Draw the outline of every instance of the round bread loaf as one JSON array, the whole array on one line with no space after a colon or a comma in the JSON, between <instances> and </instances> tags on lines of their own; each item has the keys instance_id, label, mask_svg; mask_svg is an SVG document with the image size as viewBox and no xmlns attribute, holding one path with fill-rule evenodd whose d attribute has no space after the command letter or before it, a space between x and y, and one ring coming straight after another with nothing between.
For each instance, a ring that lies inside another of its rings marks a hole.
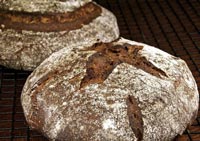
<instances>
[{"instance_id":1,"label":"round bread loaf","mask_svg":"<svg viewBox=\"0 0 200 141\"><path fill-rule=\"evenodd\" d=\"M188 125L196 118L198 109L199 97L196 83L186 63L182 60L158 49L148 45L128 40L122 38L112 43L99 43L92 46L80 46L75 49L65 48L53 54L42 63L28 78L23 89L21 100L26 119L31 128L41 132L50 139L60 140L115 141L142 141L151 141L155 140L164 141L168 141L174 139L178 134L182 134Z\"/></svg>"},{"instance_id":2,"label":"round bread loaf","mask_svg":"<svg viewBox=\"0 0 200 141\"><path fill-rule=\"evenodd\" d=\"M119 30L117 24L116 18L112 13L100 6L96 4L90 0L1 0L0 3L0 65L16 69L31 70L35 68L45 59L51 54L56 51L64 47L71 48L81 45L87 44L91 45L98 42L109 42L114 40L119 37Z\"/></svg>"}]
</instances>

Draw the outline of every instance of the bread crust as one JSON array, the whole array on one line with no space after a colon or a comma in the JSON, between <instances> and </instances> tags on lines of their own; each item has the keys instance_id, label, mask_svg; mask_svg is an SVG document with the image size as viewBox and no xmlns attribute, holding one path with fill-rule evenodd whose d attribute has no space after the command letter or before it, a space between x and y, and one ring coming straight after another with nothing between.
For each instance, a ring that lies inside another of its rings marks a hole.
<instances>
[{"instance_id":1,"label":"bread crust","mask_svg":"<svg viewBox=\"0 0 200 141\"><path fill-rule=\"evenodd\" d=\"M100 16L101 12L102 12L100 7L95 4L91 2L90 2L72 12L62 13L48 13L42 14L38 12L31 12L33 13L26 12L10 11L0 10L0 25L4 25L5 26L0 26L0 29L3 30L8 29L12 29L20 32L22 30L38 32L55 32L64 31L68 32L72 30L76 30L77 29L82 28L82 26L88 24L93 21L96 17Z\"/></svg>"},{"instance_id":2,"label":"bread crust","mask_svg":"<svg viewBox=\"0 0 200 141\"><path fill-rule=\"evenodd\" d=\"M113 42L111 47L123 46L126 45L143 47L136 53L152 64L156 69L160 75L156 75L147 69L153 66L149 66L146 68L124 62L116 65L115 67L103 81L90 83L81 88L81 82L87 74L87 63L90 57L99 52L96 50L91 50L91 46L75 49L63 49L53 54L40 65L29 77L23 89L21 100L27 122L29 123L30 127L41 132L50 139L63 140L61 139L78 140L89 140L93 141L98 140L111 140L116 141L121 140L126 141L135 140L145 140L143 141L154 140L164 141L174 139L176 135L181 134L197 115L199 99L199 96L196 83L189 69L184 61L179 58L170 55L160 50L148 45L124 39L120 40ZM101 64L102 62L96 61Z\"/></svg>"},{"instance_id":3,"label":"bread crust","mask_svg":"<svg viewBox=\"0 0 200 141\"><path fill-rule=\"evenodd\" d=\"M89 13L86 12L85 14L92 14L91 18L95 18L90 22L86 17L87 24L82 24L77 26L73 25L69 26L71 30L66 30L54 32L46 32L22 30L18 31L13 29L3 29L7 27L5 25L1 25L0 34L0 64L7 67L17 69L29 70L31 71L37 67L41 62L54 52L66 47L67 48L73 48L78 46L82 43L82 46L87 45L92 45L99 42L109 42L114 40L119 37L119 31L116 18L112 13L104 8L93 3L89 3L84 6L89 5L96 8L93 9L101 12L99 16L99 12L96 12L96 19L89 9ZM46 30L52 30L47 27ZM55 26L55 29L60 27ZM38 25L37 28L41 28ZM32 26L29 27L33 28Z\"/></svg>"},{"instance_id":4,"label":"bread crust","mask_svg":"<svg viewBox=\"0 0 200 141\"><path fill-rule=\"evenodd\" d=\"M32 12L49 13L63 13L75 11L78 8L83 6L88 3L92 1L93 0L33 0L29 1L25 0L0 0L0 9L4 10L17 11L22 11L32 13Z\"/></svg>"}]
</instances>

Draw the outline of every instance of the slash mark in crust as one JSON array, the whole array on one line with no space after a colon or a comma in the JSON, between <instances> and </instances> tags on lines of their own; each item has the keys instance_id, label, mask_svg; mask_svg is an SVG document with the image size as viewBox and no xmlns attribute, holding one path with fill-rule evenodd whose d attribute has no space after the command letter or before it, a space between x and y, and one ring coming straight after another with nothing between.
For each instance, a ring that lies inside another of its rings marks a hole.
<instances>
[{"instance_id":1,"label":"slash mark in crust","mask_svg":"<svg viewBox=\"0 0 200 141\"><path fill-rule=\"evenodd\" d=\"M141 141L143 138L143 123L141 111L137 101L134 97L129 95L127 99L127 112L129 120L129 123L134 133L138 140L139 141Z\"/></svg>"},{"instance_id":2,"label":"slash mark in crust","mask_svg":"<svg viewBox=\"0 0 200 141\"><path fill-rule=\"evenodd\" d=\"M90 56L87 62L86 67L86 75L82 80L80 86L80 88L86 87L88 85L96 83L103 83L108 77L112 72L116 66L122 63L127 63L145 71L146 72L157 77L161 77L161 75L166 76L167 76L165 72L155 66L139 53L139 51L143 49L143 46L132 45L128 44L118 45L113 45L113 43L98 43L86 50L93 50L97 51L97 52Z\"/></svg>"}]
</instances>

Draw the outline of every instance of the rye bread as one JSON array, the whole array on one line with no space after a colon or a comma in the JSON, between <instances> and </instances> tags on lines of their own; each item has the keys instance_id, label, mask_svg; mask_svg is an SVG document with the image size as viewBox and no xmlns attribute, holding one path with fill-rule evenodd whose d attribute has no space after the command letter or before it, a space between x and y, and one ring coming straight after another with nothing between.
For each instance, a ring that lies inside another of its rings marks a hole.
<instances>
[{"instance_id":1,"label":"rye bread","mask_svg":"<svg viewBox=\"0 0 200 141\"><path fill-rule=\"evenodd\" d=\"M0 1L0 65L15 69L30 70L30 71L34 69L45 59L54 52L66 47L67 48L71 48L76 47L80 45L88 44L92 45L99 42L109 42L114 40L119 37L119 30L117 24L116 18L111 12L100 6L90 0L67 0L63 1L59 0L34 0L30 1L20 0L10 0L4 1Z\"/></svg>"},{"instance_id":2,"label":"rye bread","mask_svg":"<svg viewBox=\"0 0 200 141\"><path fill-rule=\"evenodd\" d=\"M199 100L199 96L196 83L188 67L184 61L154 47L144 44L127 40L122 38L110 43L101 43L90 46L84 46L73 49L65 48L53 54L42 63L28 78L22 92L21 100L26 119L31 128L40 132L50 139L55 140L74 140L109 141L111 140L116 141L120 140L127 141L134 140L132 141L142 140L146 141L153 140L166 141L174 139L178 134L182 134L188 125L190 125L197 115Z\"/></svg>"}]
</instances>

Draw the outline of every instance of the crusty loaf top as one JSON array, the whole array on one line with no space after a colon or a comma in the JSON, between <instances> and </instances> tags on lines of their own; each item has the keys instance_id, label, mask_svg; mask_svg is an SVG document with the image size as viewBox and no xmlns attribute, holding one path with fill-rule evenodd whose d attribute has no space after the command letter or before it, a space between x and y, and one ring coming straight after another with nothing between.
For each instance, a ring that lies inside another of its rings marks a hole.
<instances>
[{"instance_id":1,"label":"crusty loaf top","mask_svg":"<svg viewBox=\"0 0 200 141\"><path fill-rule=\"evenodd\" d=\"M97 44L93 47L80 49L73 49L65 48L53 54L40 65L28 78L23 90L22 97L22 104L26 118L30 126L42 132L51 139L86 140L98 141L101 140L121 140L126 141L135 140L142 140L147 141L158 140L165 141L172 140L177 134L181 134L196 116L198 109L198 102L199 97L195 81L189 69L184 61L155 48L147 45L122 39L111 44Z\"/></svg>"},{"instance_id":2,"label":"crusty loaf top","mask_svg":"<svg viewBox=\"0 0 200 141\"><path fill-rule=\"evenodd\" d=\"M30 13L26 12L13 11L5 10L0 11L0 29L13 29L19 31L24 30L28 31L43 32L49 32L68 31L78 29L82 27L83 25L88 24L98 17L101 16L101 11L102 13L101 7L92 2L90 2L72 12L62 13L47 13L43 14L35 12Z\"/></svg>"},{"instance_id":3,"label":"crusty loaf top","mask_svg":"<svg viewBox=\"0 0 200 141\"><path fill-rule=\"evenodd\" d=\"M0 64L9 67L17 69L32 70L36 68L42 61L52 53L64 47L69 48L77 47L77 46L86 44L91 45L97 42L111 42L119 37L119 30L117 24L116 18L111 12L100 6L96 5L98 11L102 13L96 12L101 15L98 16L89 23L85 24L78 24L82 27L75 26L74 23L70 23L72 28L76 27L78 29L69 31L49 32L43 32L29 31L23 30L19 32L15 30L11 29L5 29L7 25L1 25L0 30ZM92 2L85 5L81 8L78 9L80 10L85 7L95 5ZM18 23L19 27L23 28L20 23ZM17 25L16 23L13 23L13 27ZM91 11L92 16L96 16ZM40 28L41 24L36 27ZM58 28L58 25L53 27ZM50 16L54 18L57 16ZM57 25L58 23L51 25ZM80 20L83 21L84 18ZM2 18L0 15L0 19ZM4 21L0 21L0 23ZM86 8L91 9L92 8Z\"/></svg>"},{"instance_id":4,"label":"crusty loaf top","mask_svg":"<svg viewBox=\"0 0 200 141\"><path fill-rule=\"evenodd\" d=\"M45 12L61 13L66 12L73 11L78 8L86 4L87 3L93 1L91 0L0 0L0 9L6 10L17 11L34 12L47 13Z\"/></svg>"}]
</instances>

